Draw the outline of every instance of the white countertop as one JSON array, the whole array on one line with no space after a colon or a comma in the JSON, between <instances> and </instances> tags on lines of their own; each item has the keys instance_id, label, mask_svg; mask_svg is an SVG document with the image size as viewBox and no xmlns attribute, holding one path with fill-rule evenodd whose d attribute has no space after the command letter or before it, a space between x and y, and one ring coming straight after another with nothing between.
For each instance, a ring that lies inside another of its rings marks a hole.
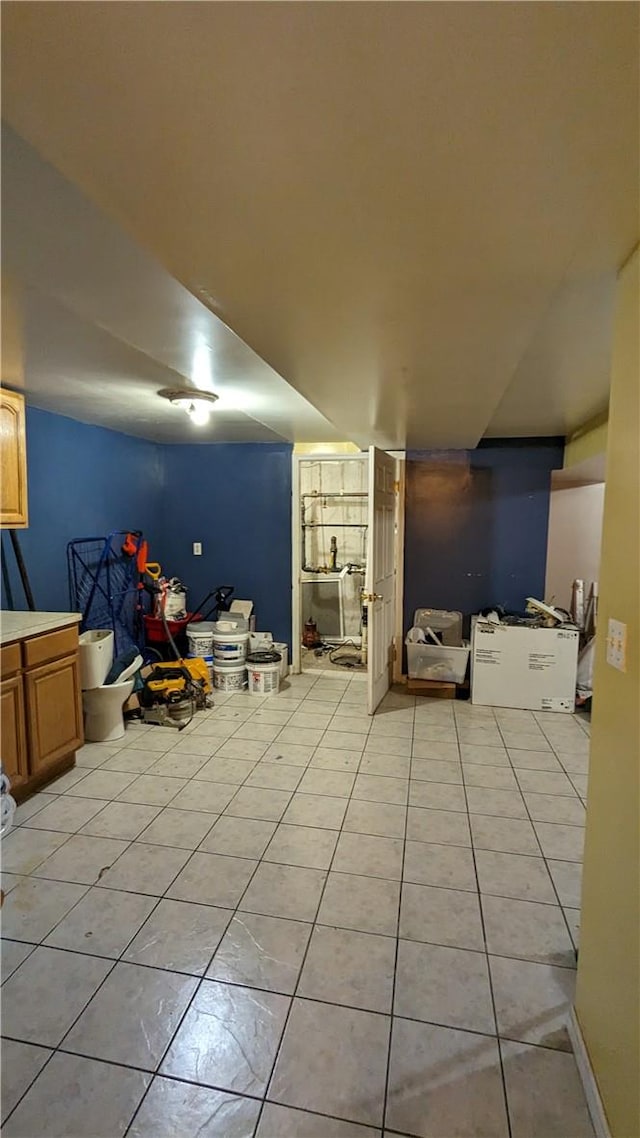
<instances>
[{"instance_id":1,"label":"white countertop","mask_svg":"<svg viewBox=\"0 0 640 1138\"><path fill-rule=\"evenodd\" d=\"M4 645L44 633L53 631L79 623L82 618L80 613L62 612L18 612L1 610L0 615L0 644Z\"/></svg>"}]
</instances>

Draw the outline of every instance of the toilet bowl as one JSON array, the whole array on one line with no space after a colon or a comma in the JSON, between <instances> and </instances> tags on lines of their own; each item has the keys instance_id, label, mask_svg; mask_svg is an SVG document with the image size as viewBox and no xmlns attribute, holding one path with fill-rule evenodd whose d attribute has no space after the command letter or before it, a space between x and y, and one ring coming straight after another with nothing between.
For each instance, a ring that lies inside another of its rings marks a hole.
<instances>
[{"instance_id":1,"label":"toilet bowl","mask_svg":"<svg viewBox=\"0 0 640 1138\"><path fill-rule=\"evenodd\" d=\"M139 654L135 659L121 674L114 684L104 684L82 692L85 721L85 740L91 742L108 742L124 737L125 729L122 709L133 690L136 672L143 666L143 659Z\"/></svg>"}]
</instances>

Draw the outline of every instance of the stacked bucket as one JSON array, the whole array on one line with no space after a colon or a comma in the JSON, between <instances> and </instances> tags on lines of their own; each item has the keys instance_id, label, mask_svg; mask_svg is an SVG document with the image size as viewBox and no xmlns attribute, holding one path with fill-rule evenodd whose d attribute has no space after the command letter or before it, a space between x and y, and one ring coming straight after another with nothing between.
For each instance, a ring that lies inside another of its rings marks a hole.
<instances>
[{"instance_id":1,"label":"stacked bucket","mask_svg":"<svg viewBox=\"0 0 640 1138\"><path fill-rule=\"evenodd\" d=\"M279 690L282 655L272 647L259 651L249 651L250 634L247 619L229 612L215 622L200 622L188 625L187 631L190 655L204 658L210 670L214 688L220 692L235 693L248 689L252 694L265 695L276 694Z\"/></svg>"}]
</instances>

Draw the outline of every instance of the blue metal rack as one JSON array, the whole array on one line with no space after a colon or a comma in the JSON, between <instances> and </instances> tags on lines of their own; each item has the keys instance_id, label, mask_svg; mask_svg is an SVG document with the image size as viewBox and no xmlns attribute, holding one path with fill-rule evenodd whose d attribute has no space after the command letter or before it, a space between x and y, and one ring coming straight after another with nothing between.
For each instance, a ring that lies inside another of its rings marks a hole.
<instances>
[{"instance_id":1,"label":"blue metal rack","mask_svg":"<svg viewBox=\"0 0 640 1138\"><path fill-rule=\"evenodd\" d=\"M142 542L142 533L138 531L114 531L106 537L91 537L73 540L67 547L69 586L71 609L82 613L81 631L99 628L113 629L114 634L114 654L118 655L132 647L142 648L144 642L137 558L137 553ZM122 547L128 536L133 538L135 549L134 553L124 553Z\"/></svg>"}]
</instances>

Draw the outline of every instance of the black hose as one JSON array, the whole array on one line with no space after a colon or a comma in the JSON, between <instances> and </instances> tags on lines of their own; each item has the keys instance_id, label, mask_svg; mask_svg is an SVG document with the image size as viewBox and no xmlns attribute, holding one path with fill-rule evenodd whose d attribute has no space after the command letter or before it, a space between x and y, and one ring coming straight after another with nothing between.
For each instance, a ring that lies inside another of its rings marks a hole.
<instances>
[{"instance_id":1,"label":"black hose","mask_svg":"<svg viewBox=\"0 0 640 1138\"><path fill-rule=\"evenodd\" d=\"M362 657L361 650L358 650L358 645L351 639L349 639L334 647L328 653L330 662L337 665L349 668L354 668L362 666ZM356 649L356 653L350 653L341 659L337 654L348 645L352 645Z\"/></svg>"}]
</instances>

